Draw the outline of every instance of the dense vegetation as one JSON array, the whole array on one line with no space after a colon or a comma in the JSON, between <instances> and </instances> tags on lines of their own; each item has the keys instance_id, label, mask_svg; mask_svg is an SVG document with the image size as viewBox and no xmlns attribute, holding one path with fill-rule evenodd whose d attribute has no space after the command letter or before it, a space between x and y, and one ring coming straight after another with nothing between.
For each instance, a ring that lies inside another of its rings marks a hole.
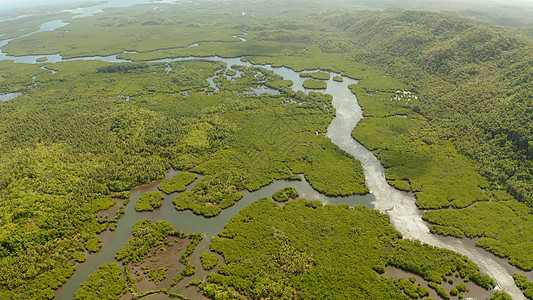
<instances>
[{"instance_id":1,"label":"dense vegetation","mask_svg":"<svg viewBox=\"0 0 533 300\"><path fill-rule=\"evenodd\" d=\"M222 68L224 64L205 61L190 61L150 64L146 67L126 68L99 61L79 62L55 63L52 68L59 73L44 72L37 66L23 67L26 76L34 75L39 89L28 90L28 94L0 105L1 143L0 183L2 200L0 234L0 293L22 297L51 298L55 289L65 282L74 270L74 263L82 250L98 251L102 244L96 235L107 227L107 222L100 223L93 213L111 204L109 198L101 197L161 178L171 165L178 169L189 169L205 175L192 191L200 212L193 206L193 211L208 216L216 214L242 197L237 191L243 189L255 190L277 179L297 179L302 172L316 189L332 195L345 195L367 192L361 165L316 131L324 132L334 113L329 97L319 94L306 95L299 93L268 97L253 96L239 93L260 84L256 76L260 74L273 86L278 86L280 78L263 69L245 68L242 76L235 81L221 80L219 84L225 91L210 95L202 94L207 83L203 81ZM5 87L34 83L20 80L20 76L6 76L0 84ZM18 65L1 62L4 74L16 74ZM298 99L301 104L282 105L292 98Z\"/></svg>"},{"instance_id":2,"label":"dense vegetation","mask_svg":"<svg viewBox=\"0 0 533 300\"><path fill-rule=\"evenodd\" d=\"M214 254L204 253L203 252L200 256L201 261L202 265L205 270L210 270L215 267L218 263L218 256Z\"/></svg>"},{"instance_id":3,"label":"dense vegetation","mask_svg":"<svg viewBox=\"0 0 533 300\"><path fill-rule=\"evenodd\" d=\"M401 11L400 13L383 13L378 22L369 21L376 16L343 24L339 15L334 26L342 26L358 45L370 52L357 54L360 59L381 67L409 82L417 93L390 93L353 87L367 117L380 117L362 120L353 135L371 149L379 149L376 153L387 168L388 181L399 189L416 191L418 207L433 208L452 206L466 208L458 210L428 211L423 218L435 224L431 229L434 233L456 236L482 237L477 245L501 257L508 257L510 263L526 270L531 270L533 258L528 250L531 246L531 210L509 196L509 192L525 203L531 206L531 128L532 122L526 112L531 109L530 80L525 72L532 59L530 42L515 37L501 29L476 24L444 15ZM475 158L480 164L471 164L447 145L446 140L451 140L461 152ZM492 197L496 201L488 203L478 203L466 209L473 201L486 200ZM412 120L420 118L415 111L430 119L428 123ZM490 185L474 173L478 170L489 179ZM473 229L471 219L482 220L483 224ZM392 38L390 22L397 24ZM370 28L374 36L365 35ZM365 40L365 47L356 41ZM429 189L420 189L433 182ZM395 117L408 115L409 119ZM352 17L345 15L344 22Z\"/></svg>"},{"instance_id":4,"label":"dense vegetation","mask_svg":"<svg viewBox=\"0 0 533 300\"><path fill-rule=\"evenodd\" d=\"M327 83L321 80L313 79L307 79L303 82L302 86L305 88L310 89L326 89L327 87Z\"/></svg>"},{"instance_id":5,"label":"dense vegetation","mask_svg":"<svg viewBox=\"0 0 533 300\"><path fill-rule=\"evenodd\" d=\"M515 282L519 288L523 290L525 296L529 299L533 299L533 283L528 281L526 276L519 274L514 274L513 279L514 277Z\"/></svg>"},{"instance_id":6,"label":"dense vegetation","mask_svg":"<svg viewBox=\"0 0 533 300\"><path fill-rule=\"evenodd\" d=\"M353 61L364 62L380 68L406 81L417 93L418 100L407 105L431 120L426 130L418 133L423 140L432 143L441 139L452 141L462 153L472 157L481 163L480 170L490 181L495 188L504 188L524 202L529 202L531 198L531 161L530 152L531 132L529 116L531 83L527 69L531 62L531 43L499 28L478 24L457 18L435 13L390 10L386 12L349 12L326 14L321 20L335 27L329 31L330 35L321 34L316 42L322 55L311 51L299 57L252 58L254 62L264 62L285 65L298 69L303 69L308 66L344 71L350 76L363 79L359 83L370 91L394 91L379 79L373 85L369 81L368 74L357 70ZM275 40L279 39L272 25L269 38ZM245 29L252 35L253 27L249 26Z\"/></svg>"},{"instance_id":7,"label":"dense vegetation","mask_svg":"<svg viewBox=\"0 0 533 300\"><path fill-rule=\"evenodd\" d=\"M286 187L276 192L272 195L272 199L278 202L285 202L291 199L295 199L299 197L299 193L298 192L295 188L291 187Z\"/></svg>"},{"instance_id":8,"label":"dense vegetation","mask_svg":"<svg viewBox=\"0 0 533 300\"><path fill-rule=\"evenodd\" d=\"M178 195L173 201L178 210L191 210L195 213L210 217L219 214L221 210L232 205L243 196L236 191L246 189L252 191L270 183L275 179L301 180L297 173L302 173L314 188L328 195L339 196L368 193L368 189L364 184L364 177L360 164L332 143L324 136L315 133L325 131L334 111L331 105L331 96L317 93L305 94L301 92L296 93L283 89L287 95L245 99L237 93L231 93L233 99L223 104L219 95L215 94L205 99L214 102L213 107L205 108L191 126L193 130L185 138L186 154L177 156L172 162L176 168L188 168L192 171L206 175L194 187L191 191ZM219 84L224 90L237 89L246 90L246 84L253 84L257 77L266 78L271 87L279 87L278 82L282 78L269 71L259 68L240 68L242 75L235 79L235 83L223 78L219 79ZM175 116L189 116L194 113L186 106L172 107L166 99L159 98L149 106ZM185 101L189 100L191 107L207 105L200 97L190 95ZM213 148L221 149L206 159ZM222 119L211 120L215 114L222 115ZM279 105L288 101L289 105ZM291 103L290 99L298 99ZM222 98L229 94L225 92ZM220 138L226 136L226 141Z\"/></svg>"},{"instance_id":9,"label":"dense vegetation","mask_svg":"<svg viewBox=\"0 0 533 300\"><path fill-rule=\"evenodd\" d=\"M509 263L525 270L533 270L533 254L529 250L533 243L530 238L533 234L532 230L533 218L530 213L530 208L523 204L513 200L495 202L478 203L468 209L454 210L429 211L424 214L424 219L432 223L437 224L435 227L437 233L446 232L449 228L458 231L458 236L477 237L483 237L475 244L501 257L509 257ZM477 219L476 223L472 225L472 219Z\"/></svg>"},{"instance_id":10,"label":"dense vegetation","mask_svg":"<svg viewBox=\"0 0 533 300\"><path fill-rule=\"evenodd\" d=\"M432 223L431 232L454 237L483 237L475 244L501 257L509 257L509 263L525 270L531 270L533 266L533 255L530 251L532 231L530 230L533 219L527 206L517 201L498 186L491 185L476 172L479 165L458 153L450 143L436 140L432 141L425 140L425 135L429 129L426 120L411 109L408 104L419 102L412 93L396 92L381 92L369 93L360 87L352 85L352 90L357 96L366 116L351 134L366 147L373 150L386 169L386 177L389 183L399 189L415 192L417 206L423 209L433 209L453 207L462 209L431 210L424 213L423 219ZM472 224L472 219L480 220Z\"/></svg>"},{"instance_id":11,"label":"dense vegetation","mask_svg":"<svg viewBox=\"0 0 533 300\"><path fill-rule=\"evenodd\" d=\"M177 174L170 180L165 181L159 184L158 187L160 190L167 194L170 194L176 192L181 192L185 191L186 187L193 182L198 178L196 174L185 172L181 172Z\"/></svg>"},{"instance_id":12,"label":"dense vegetation","mask_svg":"<svg viewBox=\"0 0 533 300\"><path fill-rule=\"evenodd\" d=\"M74 270L74 263L80 250L98 251L101 243L95 234L105 229L106 224L99 224L93 213L111 203L98 194L108 195L161 177L170 164L157 153L170 148L169 140L177 139L176 122L150 111L136 107L120 98L115 97L136 78L139 74L96 73L96 69L109 64L98 62L74 62L54 65L59 72L55 77L33 65L39 87L16 99L2 104L0 108L1 147L0 180L2 203L0 229L0 267L3 271L0 277L0 293L8 297L35 298L51 298L55 289L65 282ZM206 72L210 71L209 67L218 68L217 64L193 62L183 64L192 69L204 64ZM17 65L3 62L2 67L8 69L7 73L16 73ZM1 82L2 86L9 86L11 78L7 77ZM204 77L200 73L194 78L201 84ZM160 137L166 131L167 137Z\"/></svg>"},{"instance_id":13,"label":"dense vegetation","mask_svg":"<svg viewBox=\"0 0 533 300\"><path fill-rule=\"evenodd\" d=\"M332 39L336 42L322 45L322 50L332 52L349 52L356 59L377 66L405 80L419 93L421 100L412 107L431 120L431 130L422 137L429 141L442 138L453 141L460 151L482 163L480 170L496 186L503 186L520 200L531 204L533 198L532 169L533 140L530 115L532 104L531 85L533 81L528 71L533 61L531 42L515 36L504 29L475 23L442 14L399 10L380 13L344 13L327 16L323 19L343 32ZM338 45L338 49L331 49L331 44Z\"/></svg>"},{"instance_id":14,"label":"dense vegetation","mask_svg":"<svg viewBox=\"0 0 533 300\"><path fill-rule=\"evenodd\" d=\"M282 207L271 200L263 198L242 210L229 221L224 230L211 242L211 249L223 255L226 264L220 264L218 274L211 274L208 279L210 285L204 285L204 295L212 296L213 290L231 294L231 288L248 298L355 299L410 299L391 278L379 275L387 265L393 265L416 274L437 285L455 272L462 278L475 282L489 289L494 283L489 277L480 275L477 266L464 257L453 252L406 240L402 240L399 233L390 226L388 216L361 206L352 209L341 206L323 205L318 201L295 200ZM420 293L425 294L420 288Z\"/></svg>"},{"instance_id":15,"label":"dense vegetation","mask_svg":"<svg viewBox=\"0 0 533 300\"><path fill-rule=\"evenodd\" d=\"M483 237L477 244L526 270L531 269L531 211L508 194L530 206L533 196L531 95L533 89L530 71L533 59L531 41L501 28L440 14L392 9L385 11L339 11L310 14L314 6L296 2L282 7L257 1L244 3L237 11L217 2L207 6L184 2L156 11L142 7L111 10L96 18L72 19L70 25L53 32L44 32L11 42L1 49L15 55L59 53L67 57L119 54L119 57L140 60L193 55L249 56L248 61L290 66L296 70L327 69L361 80L353 89L367 115L353 135L376 153L387 168L387 180L397 188L415 192L419 208L461 208L426 212L424 218L434 224L431 232L448 235ZM298 179L301 173L318 191L334 196L366 193L361 165L322 136L335 113L328 96L312 92L309 96L287 90L291 83L259 67L225 71L223 63L205 61L117 64L78 61L41 65L14 64L3 60L0 64L0 91L25 94L0 106L0 293L8 298L53 298L53 293L74 271L74 261L82 261L83 251L98 251L102 245L96 234L117 224L94 218L95 212L110 206L115 193L161 178L169 166L205 175L193 190L173 199L177 209L188 209L205 216L213 216L243 197L239 190L256 190L276 179ZM26 24L19 20L2 22L3 39L18 35L64 15L31 16ZM242 292L244 288L233 282L227 286L209 283L201 289L208 295L236 295L229 285ZM282 95L257 97L246 93L261 85L279 90ZM287 246L284 250L301 258L304 270L310 263L308 257ZM205 79L212 76L220 90L214 93ZM470 218L483 218L483 227L472 228ZM231 36L245 31L247 40L244 44ZM285 271L302 270L299 265L282 264ZM381 284L404 290L394 283L381 279ZM498 16L482 14L479 18L494 18ZM311 72L310 76L318 79L320 72ZM438 251L422 247L421 252ZM185 47L199 41L198 47Z\"/></svg>"},{"instance_id":16,"label":"dense vegetation","mask_svg":"<svg viewBox=\"0 0 533 300\"><path fill-rule=\"evenodd\" d=\"M90 275L87 281L83 284L81 288L76 291L75 299L80 300L87 300L116 299L123 294L126 288L125 280L121 276L121 271L119 267L116 263L110 263L100 266L99 268L95 273Z\"/></svg>"},{"instance_id":17,"label":"dense vegetation","mask_svg":"<svg viewBox=\"0 0 533 300\"><path fill-rule=\"evenodd\" d=\"M136 211L151 211L162 206L164 198L164 196L159 192L147 192L140 196L136 203L135 202L135 207Z\"/></svg>"},{"instance_id":18,"label":"dense vegetation","mask_svg":"<svg viewBox=\"0 0 533 300\"><path fill-rule=\"evenodd\" d=\"M141 262L148 253L155 247L162 246L169 236L174 236L179 238L183 238L186 236L184 232L175 231L171 223L167 221L158 221L154 224L150 219L144 219L136 222L134 225L132 233L133 237L124 248L119 251L116 256L116 259L124 264Z\"/></svg>"},{"instance_id":19,"label":"dense vegetation","mask_svg":"<svg viewBox=\"0 0 533 300\"><path fill-rule=\"evenodd\" d=\"M308 51L294 56L250 58L254 62L289 66L299 70L307 68L322 68L344 71L347 75L362 79L360 84L372 90L389 90L396 87L387 85L388 78L382 78L371 83L368 76L377 75L369 70L363 72L357 62L369 63L405 80L417 93L422 101L414 101L409 106L431 120L430 124L420 137L431 144L440 139L451 140L461 152L482 163L480 170L482 174L487 176L495 188L505 188L520 200L528 202L531 184L530 131L527 126L532 123L529 119L531 80L528 80L527 66L531 65L531 43L503 29L458 18L435 13L405 11L400 9L383 12L347 12L326 14L318 19L333 27L319 28L327 34L321 34L307 44L318 44L319 48L307 47ZM261 35L262 39L274 42L286 41L285 45L298 43L297 36L302 38L309 37L316 28L302 27L293 30L280 28L275 25L257 27L244 25L242 29L248 32L248 40L253 43L255 35ZM293 43L287 42L287 36L293 36ZM268 55L260 51L258 55ZM216 52L225 48L221 46ZM190 51L207 51L195 49Z\"/></svg>"},{"instance_id":20,"label":"dense vegetation","mask_svg":"<svg viewBox=\"0 0 533 300\"><path fill-rule=\"evenodd\" d=\"M100 211L105 210L109 208L115 204L111 197L102 197L94 200L91 204L92 208L92 212L95 213Z\"/></svg>"},{"instance_id":21,"label":"dense vegetation","mask_svg":"<svg viewBox=\"0 0 533 300\"><path fill-rule=\"evenodd\" d=\"M376 150L376 155L382 162L386 169L386 179L394 186L403 190L414 191L417 199L417 206L424 209L449 207L450 206L464 208L477 201L485 201L490 199L480 188L487 188L488 184L476 171L475 166L465 157L457 153L452 145L429 145L411 137L412 132L421 130L424 125L422 121L393 116L384 118L366 118L361 121L353 132L353 136L369 149Z\"/></svg>"}]
</instances>

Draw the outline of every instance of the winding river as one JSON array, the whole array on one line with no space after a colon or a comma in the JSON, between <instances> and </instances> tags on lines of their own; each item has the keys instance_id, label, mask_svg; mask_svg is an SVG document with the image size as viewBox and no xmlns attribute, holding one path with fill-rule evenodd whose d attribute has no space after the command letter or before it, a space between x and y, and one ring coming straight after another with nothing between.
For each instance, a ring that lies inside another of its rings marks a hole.
<instances>
[{"instance_id":1,"label":"winding river","mask_svg":"<svg viewBox=\"0 0 533 300\"><path fill-rule=\"evenodd\" d=\"M188 232L202 232L205 237L191 257L192 264L200 265L199 254L208 249L210 239L223 229L225 223L245 206L262 197L269 197L276 191L287 186L293 186L299 191L301 196L310 199L317 199L330 204L347 203L351 206L356 205L365 205L379 210L390 215L392 225L403 234L404 238L415 239L436 246L449 249L467 256L479 266L483 273L487 274L496 280L498 287L505 291L515 299L526 299L513 282L512 273L525 273L507 264L507 260L498 258L480 248L475 247L475 240L448 238L430 234L427 224L421 218L422 212L416 207L414 196L410 193L399 191L390 186L385 179L383 167L374 155L351 137L351 132L363 115L356 98L347 87L351 84L357 84L356 80L344 77L344 82L337 82L330 79L325 92L333 95L333 105L336 109L337 115L328 127L327 136L342 149L349 153L362 162L366 178L366 183L372 192L368 195L339 198L326 197L312 189L306 181L296 182L277 181L255 192L245 192L243 199L214 218L205 219L188 211L178 212L173 208L172 199L176 194L166 196L163 207L153 212L138 213L133 208L136 201L142 193L156 190L157 182L134 189L131 193L131 202L126 208L126 212L119 221L115 232L106 231L99 236L103 242L102 250L98 253L88 254L86 262L78 265L75 274L56 293L57 299L73 299L74 292L78 289L81 283L102 264L113 261L115 255L127 242L131 236L131 229L136 221L145 218L170 221L177 230ZM49 63L72 60L101 60L111 62L128 62L112 56L104 57L97 56L64 60L60 54L16 57L0 52L0 60L11 60L22 63L37 63L37 58L46 56ZM262 66L294 82L292 89L307 92L302 86L303 80L296 71L286 68L275 68L267 65ZM247 62L243 62L238 58L228 59L217 57L201 58L226 62L229 69L232 65L253 66ZM197 293L191 289L186 289L183 282L171 289L189 297L198 297ZM59 20L44 24L38 32L56 29L67 24ZM152 62L167 62L196 59L192 57L156 60ZM193 278L205 279L206 273L200 270ZM167 179L175 175L176 171L171 170L166 175ZM9 40L0 41L0 47L7 44ZM154 295L149 298L154 300L160 296ZM531 281L531 271L528 275Z\"/></svg>"}]
</instances>

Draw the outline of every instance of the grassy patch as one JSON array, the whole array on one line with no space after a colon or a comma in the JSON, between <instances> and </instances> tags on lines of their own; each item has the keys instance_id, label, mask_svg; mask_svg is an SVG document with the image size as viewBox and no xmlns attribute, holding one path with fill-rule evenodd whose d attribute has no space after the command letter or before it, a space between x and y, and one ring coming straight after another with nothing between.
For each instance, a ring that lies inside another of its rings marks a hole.
<instances>
[{"instance_id":1,"label":"grassy patch","mask_svg":"<svg viewBox=\"0 0 533 300\"><path fill-rule=\"evenodd\" d=\"M91 202L92 210L93 213L95 213L99 211L105 210L113 206L115 203L112 199L111 197L102 197L96 199Z\"/></svg>"},{"instance_id":2,"label":"grassy patch","mask_svg":"<svg viewBox=\"0 0 533 300\"><path fill-rule=\"evenodd\" d=\"M151 211L155 209L160 207L163 203L164 197L160 192L147 192L140 196L138 200L135 205L136 212L137 211Z\"/></svg>"},{"instance_id":3,"label":"grassy patch","mask_svg":"<svg viewBox=\"0 0 533 300\"><path fill-rule=\"evenodd\" d=\"M302 72L298 75L301 77L310 77L314 79L321 80L328 80L330 79L330 75L328 72L318 71L316 72Z\"/></svg>"},{"instance_id":4,"label":"grassy patch","mask_svg":"<svg viewBox=\"0 0 533 300\"><path fill-rule=\"evenodd\" d=\"M198 178L196 174L185 172L181 172L177 174L170 180L165 181L159 184L158 187L160 190L167 194L170 194L176 192L181 192L185 191L186 187L193 182Z\"/></svg>"},{"instance_id":5,"label":"grassy patch","mask_svg":"<svg viewBox=\"0 0 533 300\"><path fill-rule=\"evenodd\" d=\"M366 88L359 84L355 84L348 86L357 97L358 102L364 109L364 117L384 117L397 116L420 120L425 120L425 118L413 110L418 105L419 101L418 96L414 94L410 94L404 95L404 92L411 92L399 90L396 92L366 89Z\"/></svg>"},{"instance_id":6,"label":"grassy patch","mask_svg":"<svg viewBox=\"0 0 533 300\"><path fill-rule=\"evenodd\" d=\"M276 192L272 195L272 199L278 202L285 202L291 199L296 199L299 195L298 191L295 188L291 187L286 187Z\"/></svg>"},{"instance_id":7,"label":"grassy patch","mask_svg":"<svg viewBox=\"0 0 533 300\"><path fill-rule=\"evenodd\" d=\"M303 87L309 89L326 89L327 87L327 83L321 80L311 79L306 79L302 84Z\"/></svg>"},{"instance_id":8,"label":"grassy patch","mask_svg":"<svg viewBox=\"0 0 533 300\"><path fill-rule=\"evenodd\" d=\"M420 140L416 139L415 135L425 127L424 123L418 120L399 117L388 117L386 118L366 118L359 122L352 135L366 147L375 151L376 155L386 169L386 177L390 184L404 190L410 190L415 192L418 207L424 209L432 209L449 207L464 208L478 201L486 201L490 198L480 188L488 188L488 182L476 172L476 165L464 156L458 153L451 144L440 145L436 144L430 145Z\"/></svg>"}]
</instances>

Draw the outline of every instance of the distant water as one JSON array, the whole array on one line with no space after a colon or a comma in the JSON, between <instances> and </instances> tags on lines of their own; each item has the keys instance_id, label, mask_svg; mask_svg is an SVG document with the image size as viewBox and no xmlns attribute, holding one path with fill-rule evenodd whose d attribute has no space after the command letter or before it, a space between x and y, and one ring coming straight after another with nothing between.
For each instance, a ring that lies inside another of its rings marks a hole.
<instances>
[{"instance_id":1,"label":"distant water","mask_svg":"<svg viewBox=\"0 0 533 300\"><path fill-rule=\"evenodd\" d=\"M106 3L89 7L80 8L75 10L70 10L77 15L72 18L79 18L88 17L101 12L105 9L110 8L116 8L127 7L138 4L154 4L154 5L166 3L174 3L177 1L171 1L167 0L159 1L154 2L149 0L113 0Z\"/></svg>"},{"instance_id":2,"label":"distant water","mask_svg":"<svg viewBox=\"0 0 533 300\"><path fill-rule=\"evenodd\" d=\"M326 93L334 95L333 104L337 112L337 116L329 126L327 136L342 149L346 151L362 162L366 177L366 182L371 191L369 195L358 199L352 203L363 200L362 202L390 215L392 224L407 238L413 238L432 245L453 250L468 256L471 260L478 264L483 272L494 278L500 287L507 292L515 299L526 299L514 283L511 274L520 271L509 265L506 260L500 259L484 250L477 247L468 239L447 238L430 234L427 225L421 220L421 211L416 207L413 195L396 190L387 183L384 177L384 170L380 163L371 152L351 138L350 133L362 116L362 112L355 97L346 86L357 82L345 77L345 83L337 83L330 79ZM11 60L22 63L37 63L37 59L41 57L47 57L49 63L73 60L101 60L111 62L127 62L127 60L117 59L116 55L104 57L99 56L78 58L65 60L58 54L15 57L7 55L0 50L0 60ZM73 11L79 17L91 16L106 8L117 7L127 7L135 4L152 3L147 0L115 0L107 3ZM58 291L58 295L73 294L76 288L91 272L90 264L86 263L78 266L79 270L74 274L75 280L71 280ZM269 66L262 66L294 82L293 90L304 90L301 83L305 80L292 70L285 68L273 68ZM20 38L44 31L51 31L69 24L59 20L43 23L38 31L20 36ZM217 57L203 58L226 62L228 66L235 65L252 65L242 61L238 58L230 59L224 59ZM103 251L93 255L103 261L113 257L115 249L108 250L104 247ZM0 95L0 100L8 101L20 96L20 93ZM193 57L185 58L163 59L152 62L166 62L196 59ZM210 233L211 236L226 223L221 222L223 218L217 217L218 226L216 230ZM0 47L6 45L10 40L0 41ZM246 203L247 196L234 209ZM239 212L228 209L225 214ZM128 225L133 220L126 216ZM205 241L202 246L206 248L209 242ZM173 1L159 1L155 4L166 2ZM244 42L244 38L235 37ZM171 208L172 214L177 213ZM197 218L203 222L204 218ZM121 244L114 247L122 247Z\"/></svg>"},{"instance_id":3,"label":"distant water","mask_svg":"<svg viewBox=\"0 0 533 300\"><path fill-rule=\"evenodd\" d=\"M6 94L0 94L0 101L5 102L12 100L23 94L21 93L8 93Z\"/></svg>"},{"instance_id":4,"label":"distant water","mask_svg":"<svg viewBox=\"0 0 533 300\"><path fill-rule=\"evenodd\" d=\"M86 0L86 1L95 3L95 5L90 7L86 7L79 9L74 10L74 11L84 15L82 17L90 16L101 11L106 8L121 7L126 7L137 4L146 4L150 3L154 4L165 3L172 3L176 1L158 1L154 3L149 0L112 0L102 4L96 4L104 1L100 0ZM45 2L41 1L29 0L20 0L18 1L0 1L0 11L18 8L27 8L43 6L48 5L65 4L74 3L80 1L70 0L48 0ZM19 17L15 17L7 19L0 20L0 22L8 20L16 19Z\"/></svg>"}]
</instances>

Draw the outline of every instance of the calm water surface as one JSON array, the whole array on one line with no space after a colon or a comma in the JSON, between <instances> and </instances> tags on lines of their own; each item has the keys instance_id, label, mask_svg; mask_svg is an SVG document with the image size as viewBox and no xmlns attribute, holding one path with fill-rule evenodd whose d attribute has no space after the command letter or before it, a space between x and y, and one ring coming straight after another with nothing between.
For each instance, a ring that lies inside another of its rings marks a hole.
<instances>
[{"instance_id":1,"label":"calm water surface","mask_svg":"<svg viewBox=\"0 0 533 300\"><path fill-rule=\"evenodd\" d=\"M22 93L9 93L5 94L0 94L0 101L2 102L6 102L14 99L22 95Z\"/></svg>"},{"instance_id":2,"label":"calm water surface","mask_svg":"<svg viewBox=\"0 0 533 300\"><path fill-rule=\"evenodd\" d=\"M135 202L143 192L156 190L155 184L141 187L131 192L132 200L114 232L107 231L99 235L103 242L103 249L97 253L87 255L87 262L77 265L77 270L70 280L56 292L57 299L72 299L75 291L84 280L102 264L113 261L115 253L125 245L130 237L133 224L138 220L145 218L167 220L174 224L176 229L187 232L201 232L206 236L191 257L191 262L199 266L199 254L207 250L210 239L223 229L224 225L233 214L237 213L245 206L262 197L269 197L277 190L287 186L295 186L302 196L312 200L317 199L331 204L346 203L352 206L360 204L375 208L390 215L392 225L402 233L405 238L416 239L432 245L453 250L467 256L481 267L482 272L489 275L496 280L498 286L511 295L515 299L526 299L513 282L512 273L525 273L507 264L507 260L498 258L475 246L475 240L448 238L430 234L427 224L421 218L422 212L416 207L413 195L392 188L385 180L384 169L372 153L354 140L349 134L363 115L355 97L347 87L351 84L357 84L355 80L344 77L344 82L328 81L328 87L325 91L333 96L333 104L338 113L328 128L327 136L341 148L362 162L366 177L366 183L372 192L368 195L343 198L335 198L327 197L316 192L305 182L292 182L278 181L256 192L245 193L244 198L231 208L225 209L218 217L207 219L195 215L190 212L177 212L171 202L174 195L166 196L164 206L154 212L136 213L133 208ZM49 63L65 61L59 54L15 57L0 52L0 60L11 60L21 63L37 63L38 57L47 57ZM297 72L287 68L274 68L270 66L262 66L294 82L292 89L306 91L301 85L305 79L300 77ZM136 1L112 1L103 7L94 6L77 17L87 16L96 13L103 8L112 7L111 3L127 6L138 3ZM54 30L68 24L59 19L42 25L38 31L18 37L19 38L40 32ZM113 55L104 57L99 56L78 58L68 60L99 60L111 62L128 62ZM216 57L207 58L226 62L229 69L233 65L253 66L237 58L227 59ZM190 297L198 296L192 289L186 290L182 283L171 289ZM196 59L194 56L185 58L163 59L153 62L166 62ZM199 271L192 279L198 278L204 279L207 273ZM172 171L167 174L167 178L171 178L176 172ZM5 45L11 40L2 40L0 47ZM530 272L526 273L531 281L533 277ZM239 37L243 43L247 40ZM160 297L153 295L151 299ZM137 1L145 4L147 1ZM476 295L481 298L485 295Z\"/></svg>"}]
</instances>

